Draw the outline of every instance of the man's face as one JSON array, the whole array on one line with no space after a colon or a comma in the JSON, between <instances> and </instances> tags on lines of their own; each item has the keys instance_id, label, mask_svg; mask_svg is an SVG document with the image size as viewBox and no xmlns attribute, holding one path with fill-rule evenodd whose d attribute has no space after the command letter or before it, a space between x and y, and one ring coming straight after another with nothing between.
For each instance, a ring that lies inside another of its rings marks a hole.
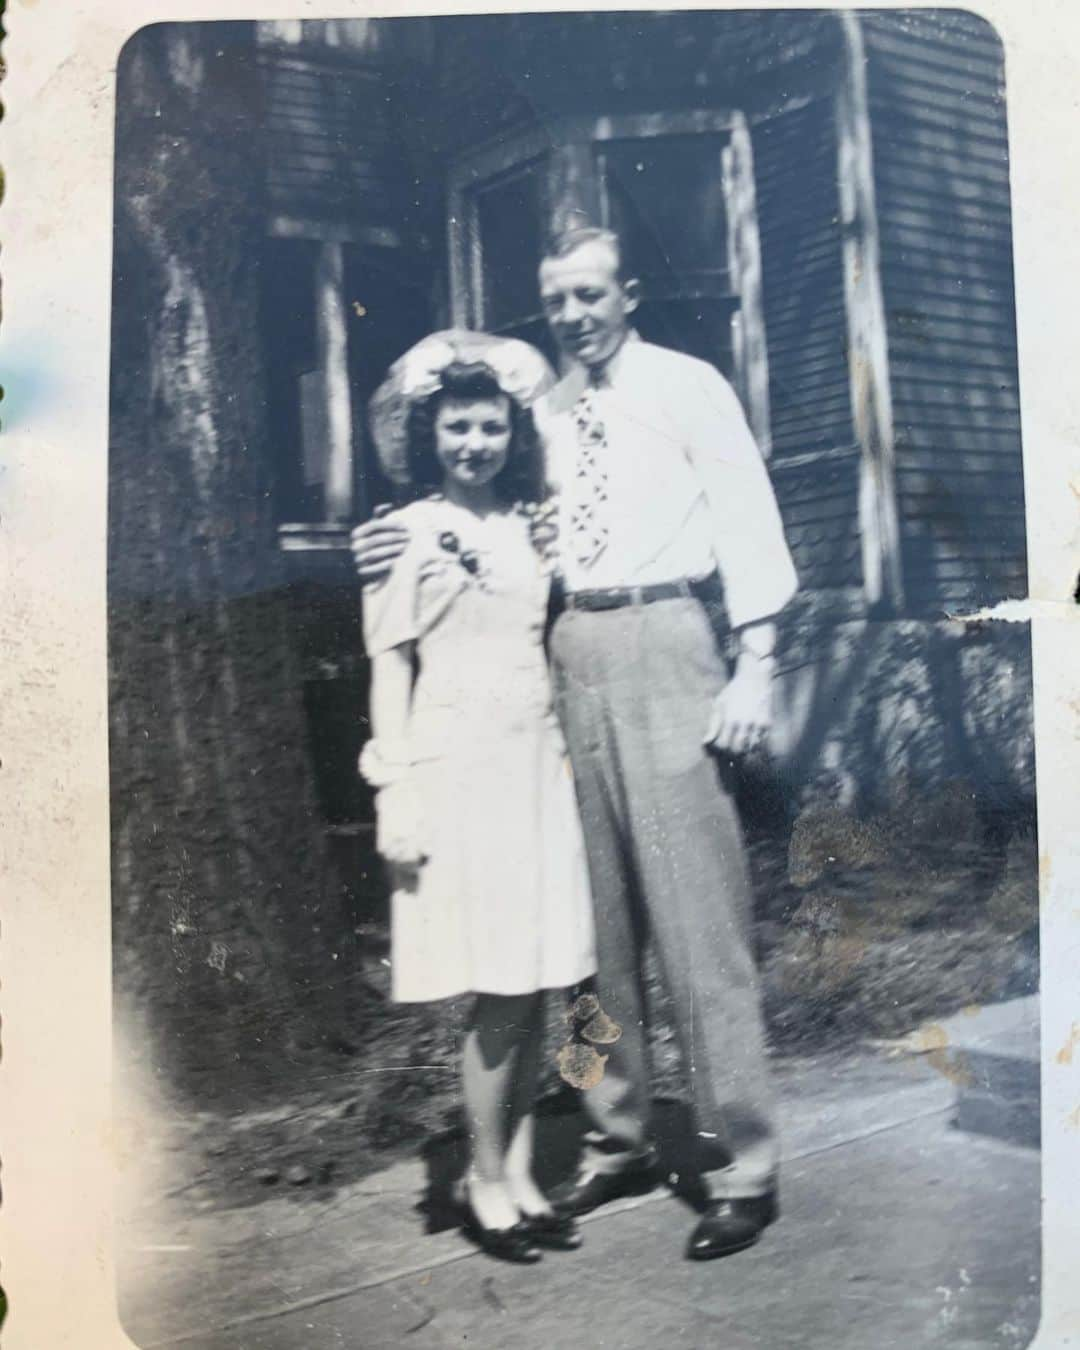
<instances>
[{"instance_id":1,"label":"man's face","mask_svg":"<svg viewBox=\"0 0 1080 1350\"><path fill-rule=\"evenodd\" d=\"M616 275L617 265L612 250L601 241L590 241L562 258L545 258L540 265L539 280L542 306L557 342L565 353L591 368L603 366L618 350L627 334L630 315L637 306L636 283L621 283Z\"/></svg>"}]
</instances>

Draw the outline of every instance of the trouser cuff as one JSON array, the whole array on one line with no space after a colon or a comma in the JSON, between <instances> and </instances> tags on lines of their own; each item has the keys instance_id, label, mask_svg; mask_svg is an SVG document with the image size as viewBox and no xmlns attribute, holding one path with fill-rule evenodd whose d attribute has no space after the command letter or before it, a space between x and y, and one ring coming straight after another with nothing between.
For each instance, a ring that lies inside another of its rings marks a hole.
<instances>
[{"instance_id":1,"label":"trouser cuff","mask_svg":"<svg viewBox=\"0 0 1080 1350\"><path fill-rule=\"evenodd\" d=\"M585 1135L585 1159L589 1170L598 1173L614 1175L630 1172L646 1171L656 1166L659 1160L659 1151L655 1144L649 1143L638 1146L629 1146L594 1132Z\"/></svg>"}]
</instances>

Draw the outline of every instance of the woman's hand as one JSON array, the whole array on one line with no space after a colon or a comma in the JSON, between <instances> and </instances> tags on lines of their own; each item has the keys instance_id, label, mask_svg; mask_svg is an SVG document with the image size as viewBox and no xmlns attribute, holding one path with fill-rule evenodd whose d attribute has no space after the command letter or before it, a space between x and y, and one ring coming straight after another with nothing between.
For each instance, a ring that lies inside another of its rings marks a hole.
<instances>
[{"instance_id":1,"label":"woman's hand","mask_svg":"<svg viewBox=\"0 0 1080 1350\"><path fill-rule=\"evenodd\" d=\"M376 801L377 822L376 837L377 850L387 863L395 868L415 870L426 861L426 854L422 845L422 825L417 795L411 782L406 777L379 790Z\"/></svg>"},{"instance_id":2,"label":"woman's hand","mask_svg":"<svg viewBox=\"0 0 1080 1350\"><path fill-rule=\"evenodd\" d=\"M409 530L398 519L386 518L390 508L378 507L372 519L357 527L351 532L350 545L356 568L361 580L365 583L381 581L388 575L397 559L404 553L409 541Z\"/></svg>"}]
</instances>

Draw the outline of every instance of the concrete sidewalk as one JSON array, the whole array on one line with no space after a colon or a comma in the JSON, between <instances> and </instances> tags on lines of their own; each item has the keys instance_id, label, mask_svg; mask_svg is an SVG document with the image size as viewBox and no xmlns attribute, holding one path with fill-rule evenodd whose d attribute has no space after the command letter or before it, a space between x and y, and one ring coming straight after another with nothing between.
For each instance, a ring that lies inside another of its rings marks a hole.
<instances>
[{"instance_id":1,"label":"concrete sidewalk","mask_svg":"<svg viewBox=\"0 0 1080 1350\"><path fill-rule=\"evenodd\" d=\"M389 1169L323 1202L282 1195L250 1209L191 1217L147 1214L124 1232L123 1311L128 1334L143 1348L182 1346L205 1350L328 1350L332 1347L525 1348L586 1343L621 1350L670 1343L690 1347L902 1347L1018 1348L1030 1341L1037 1320L1039 1251L1039 1156L1031 1150L959 1133L954 1127L957 1085L939 1058L878 1054L783 1063L778 1068L785 1145L781 1220L752 1251L704 1266L683 1262L680 1251L695 1216L667 1191L610 1206L587 1219L583 1252L548 1254L539 1268L508 1268L477 1253L451 1228L429 1234L416 1201L454 1171L453 1146ZM579 1122L564 1117L544 1120L540 1148L551 1178L571 1167Z\"/></svg>"}]
</instances>

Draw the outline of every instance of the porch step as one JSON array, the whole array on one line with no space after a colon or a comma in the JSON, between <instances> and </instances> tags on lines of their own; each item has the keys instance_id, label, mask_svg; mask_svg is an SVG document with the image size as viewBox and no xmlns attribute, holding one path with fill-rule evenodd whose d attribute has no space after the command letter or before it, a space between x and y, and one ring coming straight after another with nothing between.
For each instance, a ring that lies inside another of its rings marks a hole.
<instances>
[{"instance_id":1,"label":"porch step","mask_svg":"<svg viewBox=\"0 0 1080 1350\"><path fill-rule=\"evenodd\" d=\"M1034 995L959 1014L943 1023L957 1094L954 1124L960 1130L1032 1148L1040 1146L1040 1028L1038 995Z\"/></svg>"}]
</instances>

